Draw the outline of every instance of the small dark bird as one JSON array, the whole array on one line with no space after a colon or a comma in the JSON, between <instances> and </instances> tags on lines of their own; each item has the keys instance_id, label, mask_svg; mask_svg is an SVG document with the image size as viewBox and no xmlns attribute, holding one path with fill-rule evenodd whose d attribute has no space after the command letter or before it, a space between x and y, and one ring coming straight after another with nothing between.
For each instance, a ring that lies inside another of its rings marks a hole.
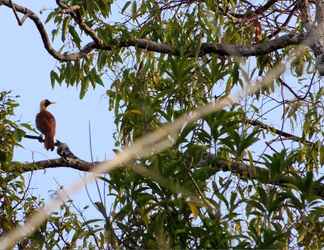
<instances>
[{"instance_id":1,"label":"small dark bird","mask_svg":"<svg viewBox=\"0 0 324 250\"><path fill-rule=\"evenodd\" d=\"M46 99L40 102L40 111L37 115L36 118L36 126L39 131L45 136L44 143L46 150L54 150L54 146L55 144L54 139L56 128L56 122L54 117L48 110L47 112L47 108L50 104L54 104L55 103L50 101Z\"/></svg>"}]
</instances>

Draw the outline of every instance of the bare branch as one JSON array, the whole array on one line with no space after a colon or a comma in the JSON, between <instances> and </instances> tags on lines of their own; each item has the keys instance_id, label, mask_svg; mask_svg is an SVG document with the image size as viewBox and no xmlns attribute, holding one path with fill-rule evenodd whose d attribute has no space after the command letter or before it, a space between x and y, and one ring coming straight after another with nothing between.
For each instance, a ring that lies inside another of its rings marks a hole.
<instances>
[{"instance_id":1,"label":"bare branch","mask_svg":"<svg viewBox=\"0 0 324 250\"><path fill-rule=\"evenodd\" d=\"M52 168L56 168L65 167L74 169L82 171L89 172L91 169L93 165L89 163L89 164L84 163L80 161L79 162L71 160L67 160L62 158L56 158L58 159L54 159L39 161L29 163L13 162L11 163L10 170L14 172L22 173L39 170L47 169Z\"/></svg>"},{"instance_id":2,"label":"bare branch","mask_svg":"<svg viewBox=\"0 0 324 250\"><path fill-rule=\"evenodd\" d=\"M15 7L12 2L11 0L9 0L9 1L11 5L11 7L15 16L19 26L22 26L27 17L27 15L25 14L22 19L21 21L16 11Z\"/></svg>"},{"instance_id":3,"label":"bare branch","mask_svg":"<svg viewBox=\"0 0 324 250\"><path fill-rule=\"evenodd\" d=\"M88 172L92 170L92 168L101 162L89 162L82 160L73 154L68 145L56 139L55 145L57 148L57 153L61 158L46 160L28 163L12 162L10 169L17 172L22 173L37 170L45 169L50 168L67 167L82 171ZM38 140L41 144L45 140L40 136L26 135L24 137L28 139Z\"/></svg>"},{"instance_id":4,"label":"bare branch","mask_svg":"<svg viewBox=\"0 0 324 250\"><path fill-rule=\"evenodd\" d=\"M222 55L231 55L247 57L252 56L257 56L264 55L291 45L296 45L301 43L306 38L306 34L301 33L299 34L293 33L289 33L289 34L267 41L257 44L254 46L248 46L228 44L216 44L202 43L200 55L213 54L211 53Z\"/></svg>"}]
</instances>

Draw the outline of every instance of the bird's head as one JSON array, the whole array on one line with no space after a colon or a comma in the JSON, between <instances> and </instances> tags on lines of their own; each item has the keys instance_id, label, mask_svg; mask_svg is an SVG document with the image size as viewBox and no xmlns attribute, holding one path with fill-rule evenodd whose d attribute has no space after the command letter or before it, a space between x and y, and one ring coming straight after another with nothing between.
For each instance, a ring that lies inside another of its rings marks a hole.
<instances>
[{"instance_id":1,"label":"bird's head","mask_svg":"<svg viewBox=\"0 0 324 250\"><path fill-rule=\"evenodd\" d=\"M47 99L45 99L41 101L40 104L40 110L46 110L48 106L55 103L56 102L52 102Z\"/></svg>"}]
</instances>

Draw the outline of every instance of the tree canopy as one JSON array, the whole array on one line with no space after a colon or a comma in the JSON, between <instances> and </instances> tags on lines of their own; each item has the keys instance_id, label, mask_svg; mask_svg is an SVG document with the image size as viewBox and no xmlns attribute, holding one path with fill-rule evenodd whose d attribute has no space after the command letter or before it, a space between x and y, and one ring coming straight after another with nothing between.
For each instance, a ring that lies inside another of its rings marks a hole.
<instances>
[{"instance_id":1,"label":"tree canopy","mask_svg":"<svg viewBox=\"0 0 324 250\"><path fill-rule=\"evenodd\" d=\"M99 179L107 185L111 202L109 207L99 201L92 203L102 216L98 218L84 218L71 201L64 204L58 212L52 213L43 225L31 235L15 243L21 250L33 246L49 249L57 247L68 249L80 248L145 249L265 248L285 249L292 248L319 249L324 247L324 211L323 204L324 194L323 97L324 91L321 80L324 73L324 0L275 1L211 0L156 0L128 1L98 0L57 0L55 9L43 10L41 14L9 0L0 0L0 13L3 8L10 8L19 25L32 20L42 41L45 50L59 62L50 73L51 86L80 86L80 99L98 86L104 86L109 100L109 112L114 112L116 153L121 152L149 133L204 105L221 100L252 85L267 81L264 85L228 107L206 115L182 127L176 135L170 134L174 144L158 153L152 152L129 162ZM28 217L36 209L43 206L44 202L25 192L28 187L23 173L49 168L67 167L82 171L90 171L102 162L88 162L81 159L62 142L56 142L58 158L28 163L14 161L13 151L24 137L42 140L30 124L17 122L12 119L18 100L7 91L0 91L0 235L4 236ZM286 71L274 78L269 78L270 71L285 63Z\"/></svg>"}]
</instances>

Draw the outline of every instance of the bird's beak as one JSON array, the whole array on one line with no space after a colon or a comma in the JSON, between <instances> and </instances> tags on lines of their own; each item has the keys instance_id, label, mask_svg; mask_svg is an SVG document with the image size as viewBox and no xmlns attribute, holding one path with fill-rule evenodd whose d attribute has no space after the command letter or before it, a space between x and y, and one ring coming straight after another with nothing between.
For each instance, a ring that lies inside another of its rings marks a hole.
<instances>
[{"instance_id":1,"label":"bird's beak","mask_svg":"<svg viewBox=\"0 0 324 250\"><path fill-rule=\"evenodd\" d=\"M56 104L56 102L50 102L50 104Z\"/></svg>"}]
</instances>

